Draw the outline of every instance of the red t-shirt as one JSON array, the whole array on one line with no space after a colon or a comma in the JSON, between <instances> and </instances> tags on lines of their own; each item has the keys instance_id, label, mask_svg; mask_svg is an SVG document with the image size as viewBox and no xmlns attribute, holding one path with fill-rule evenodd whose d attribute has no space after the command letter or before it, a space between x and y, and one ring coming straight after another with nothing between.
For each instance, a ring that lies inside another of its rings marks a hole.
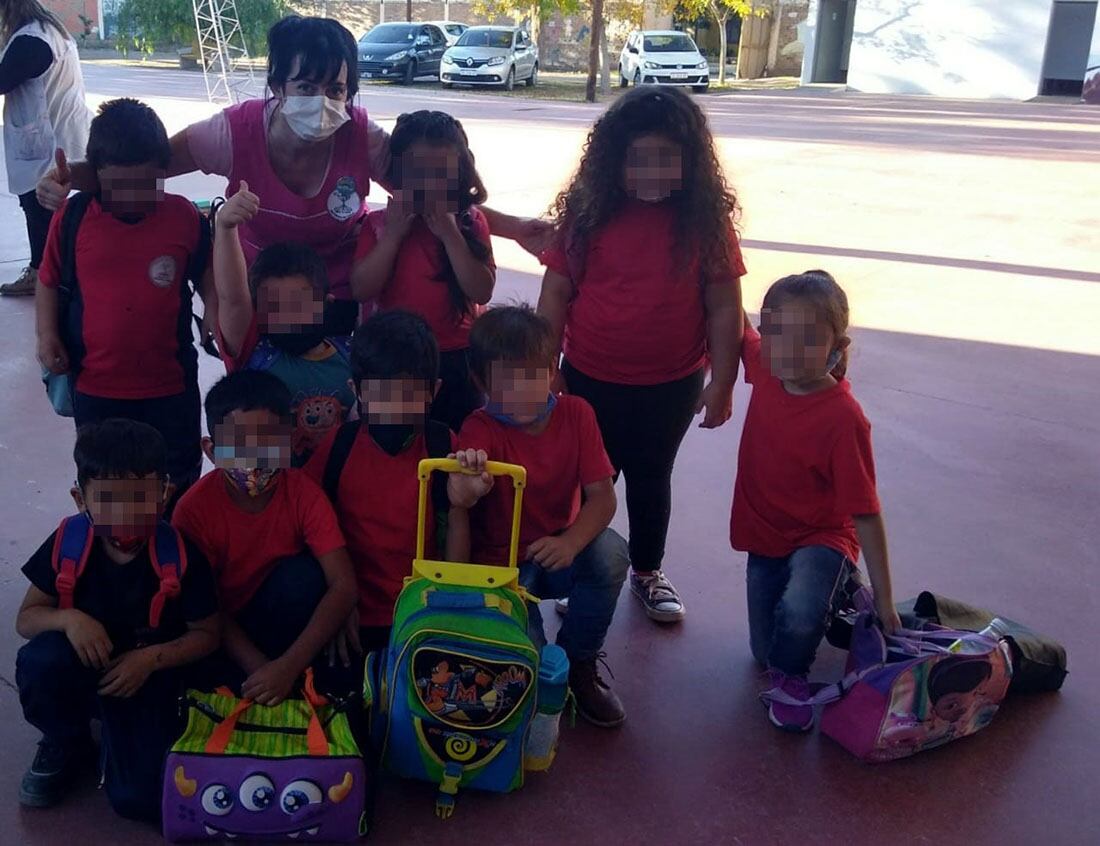
<instances>
[{"instance_id":1,"label":"red t-shirt","mask_svg":"<svg viewBox=\"0 0 1100 846\"><path fill-rule=\"evenodd\" d=\"M391 278L377 299L377 307L382 310L403 309L419 314L426 320L435 336L442 352L467 348L470 325L483 308L475 304L469 312L458 316L452 307L447 284L439 278L443 270L442 244L418 216L412 224L397 253ZM370 213L364 222L355 253L356 263L374 249L385 225L386 210L378 210ZM484 214L476 207L470 207L474 237L491 249L489 226ZM489 266L496 269L490 253Z\"/></svg>"},{"instance_id":2,"label":"red t-shirt","mask_svg":"<svg viewBox=\"0 0 1100 846\"><path fill-rule=\"evenodd\" d=\"M482 411L475 411L464 423L459 438L461 448L484 449L491 460L521 465L527 469L527 485L524 495L520 542L521 561L528 545L541 538L559 533L574 523L580 508L582 487L613 477L614 471L606 452L594 412L586 400L563 394L552 412L546 428L540 434L530 434L517 427L507 426ZM498 478L491 492L470 514L474 562L506 564L511 533L514 490L509 478Z\"/></svg>"},{"instance_id":3,"label":"red t-shirt","mask_svg":"<svg viewBox=\"0 0 1100 846\"><path fill-rule=\"evenodd\" d=\"M215 573L222 607L230 614L236 613L247 604L267 577L278 560L308 551L318 558L346 545L331 505L318 485L301 470L288 469L280 472L273 497L262 512L252 514L244 511L230 499L225 475L219 470L206 474L182 496L173 513L172 523L205 553Z\"/></svg>"},{"instance_id":4,"label":"red t-shirt","mask_svg":"<svg viewBox=\"0 0 1100 846\"><path fill-rule=\"evenodd\" d=\"M335 511L345 534L358 585L360 624L366 626L387 626L392 624L394 606L405 577L411 575L416 549L417 514L419 482L417 472L419 461L429 457L424 436L420 435L407 448L392 456L376 444L367 431L361 428L354 442L338 484ZM335 432L319 446L304 469L307 474L320 483L335 439ZM429 497L426 544L434 549L434 510Z\"/></svg>"},{"instance_id":5,"label":"red t-shirt","mask_svg":"<svg viewBox=\"0 0 1100 846\"><path fill-rule=\"evenodd\" d=\"M826 390L803 396L789 394L762 361L760 336L754 328L746 328L742 348L746 382L754 385L741 440L731 518L731 545L736 549L768 557L783 557L804 546L821 545L837 550L856 562L860 552L852 515L879 513L880 506L876 491L870 425L845 378Z\"/></svg>"},{"instance_id":6,"label":"red t-shirt","mask_svg":"<svg viewBox=\"0 0 1100 846\"><path fill-rule=\"evenodd\" d=\"M190 201L178 195L166 195L154 212L135 224L126 223L104 211L97 200L92 199L80 223L75 243L76 273L83 303L82 334L85 351L76 385L81 394L118 399L144 399L181 394L185 388L184 355L195 355L190 345L190 298L181 292L188 261L199 245L199 213ZM61 229L65 203L51 221L39 278L46 287L55 288L62 282ZM186 301L187 316L180 319Z\"/></svg>"},{"instance_id":7,"label":"red t-shirt","mask_svg":"<svg viewBox=\"0 0 1100 846\"><path fill-rule=\"evenodd\" d=\"M706 320L703 283L698 261L690 260L677 245L674 211L670 204L629 201L608 223L590 237L582 269L572 273L563 236L539 258L546 267L571 279L575 288L564 326L563 351L570 363L586 375L603 381L635 385L652 385L681 379L704 365L706 352ZM746 272L735 233L731 232L730 277L709 284L732 284Z\"/></svg>"}]
</instances>

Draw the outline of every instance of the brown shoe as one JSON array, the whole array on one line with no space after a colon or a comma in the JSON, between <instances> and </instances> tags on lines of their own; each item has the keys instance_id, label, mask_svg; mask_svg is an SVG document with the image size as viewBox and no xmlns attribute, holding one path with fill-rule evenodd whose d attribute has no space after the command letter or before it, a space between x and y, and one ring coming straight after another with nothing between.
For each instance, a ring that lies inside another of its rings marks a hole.
<instances>
[{"instance_id":1,"label":"brown shoe","mask_svg":"<svg viewBox=\"0 0 1100 846\"><path fill-rule=\"evenodd\" d=\"M619 698L602 678L597 665L597 661L607 666L603 660L604 654L600 653L596 658L570 663L569 684L575 699L577 710L584 719L597 726L611 728L621 725L625 719L625 712Z\"/></svg>"},{"instance_id":2,"label":"brown shoe","mask_svg":"<svg viewBox=\"0 0 1100 846\"><path fill-rule=\"evenodd\" d=\"M14 281L0 286L0 295L9 296L33 296L35 292L38 275L36 270L29 266L24 269L19 277Z\"/></svg>"}]
</instances>

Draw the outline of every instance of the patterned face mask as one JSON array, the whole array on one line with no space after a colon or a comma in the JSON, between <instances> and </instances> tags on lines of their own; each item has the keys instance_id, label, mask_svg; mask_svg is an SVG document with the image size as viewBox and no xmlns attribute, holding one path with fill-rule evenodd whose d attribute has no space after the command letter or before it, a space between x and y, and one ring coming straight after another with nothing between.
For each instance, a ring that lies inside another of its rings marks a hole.
<instances>
[{"instance_id":1,"label":"patterned face mask","mask_svg":"<svg viewBox=\"0 0 1100 846\"><path fill-rule=\"evenodd\" d=\"M262 494L276 481L278 469L264 468L223 468L223 471L236 488L251 497L256 497Z\"/></svg>"}]
</instances>

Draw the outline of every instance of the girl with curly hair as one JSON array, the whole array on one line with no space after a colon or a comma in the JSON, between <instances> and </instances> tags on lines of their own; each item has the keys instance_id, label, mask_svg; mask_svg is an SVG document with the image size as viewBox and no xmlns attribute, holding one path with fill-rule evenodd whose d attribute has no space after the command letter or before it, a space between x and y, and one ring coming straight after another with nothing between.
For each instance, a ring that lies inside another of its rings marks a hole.
<instances>
[{"instance_id":1,"label":"girl with curly hair","mask_svg":"<svg viewBox=\"0 0 1100 846\"><path fill-rule=\"evenodd\" d=\"M718 428L730 418L742 327L740 278L745 272L734 226L739 203L724 177L704 114L689 95L672 88L638 87L615 102L590 130L576 174L551 208L558 228L557 242L540 257L546 267L538 310L550 320L563 354L559 386L593 405L613 467L625 477L632 563L631 588L653 620L673 623L684 618L684 602L661 568L671 509L671 477L676 454L693 416L705 410L701 428ZM711 379L704 388L707 365Z\"/></svg>"},{"instance_id":2,"label":"girl with curly hair","mask_svg":"<svg viewBox=\"0 0 1100 846\"><path fill-rule=\"evenodd\" d=\"M363 225L351 278L352 293L358 301L374 302L379 310L402 309L417 313L427 321L440 346L440 389L432 405L431 416L458 431L466 417L484 401L471 380L468 359L469 333L473 320L491 298L496 278L487 220L479 207L487 196L461 123L447 113L423 110L399 115L390 140L391 163L387 181L395 191L386 209L370 213Z\"/></svg>"}]
</instances>

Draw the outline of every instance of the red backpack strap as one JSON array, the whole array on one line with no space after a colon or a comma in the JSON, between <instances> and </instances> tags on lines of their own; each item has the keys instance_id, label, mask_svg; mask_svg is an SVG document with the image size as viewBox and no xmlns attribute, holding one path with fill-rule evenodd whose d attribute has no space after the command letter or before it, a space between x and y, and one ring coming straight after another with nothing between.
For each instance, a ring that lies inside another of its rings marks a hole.
<instances>
[{"instance_id":1,"label":"red backpack strap","mask_svg":"<svg viewBox=\"0 0 1100 846\"><path fill-rule=\"evenodd\" d=\"M181 534L168 523L162 521L158 524L154 541L149 545L150 561L160 581L160 585L150 604L149 625L154 629L158 627L165 603L169 599L178 597L181 590L181 582L187 566L186 550Z\"/></svg>"},{"instance_id":2,"label":"red backpack strap","mask_svg":"<svg viewBox=\"0 0 1100 846\"><path fill-rule=\"evenodd\" d=\"M83 513L63 519L56 533L52 555L52 566L55 573L55 585L58 596L58 608L63 609L72 609L75 587L85 568L94 542L93 524Z\"/></svg>"}]
</instances>

